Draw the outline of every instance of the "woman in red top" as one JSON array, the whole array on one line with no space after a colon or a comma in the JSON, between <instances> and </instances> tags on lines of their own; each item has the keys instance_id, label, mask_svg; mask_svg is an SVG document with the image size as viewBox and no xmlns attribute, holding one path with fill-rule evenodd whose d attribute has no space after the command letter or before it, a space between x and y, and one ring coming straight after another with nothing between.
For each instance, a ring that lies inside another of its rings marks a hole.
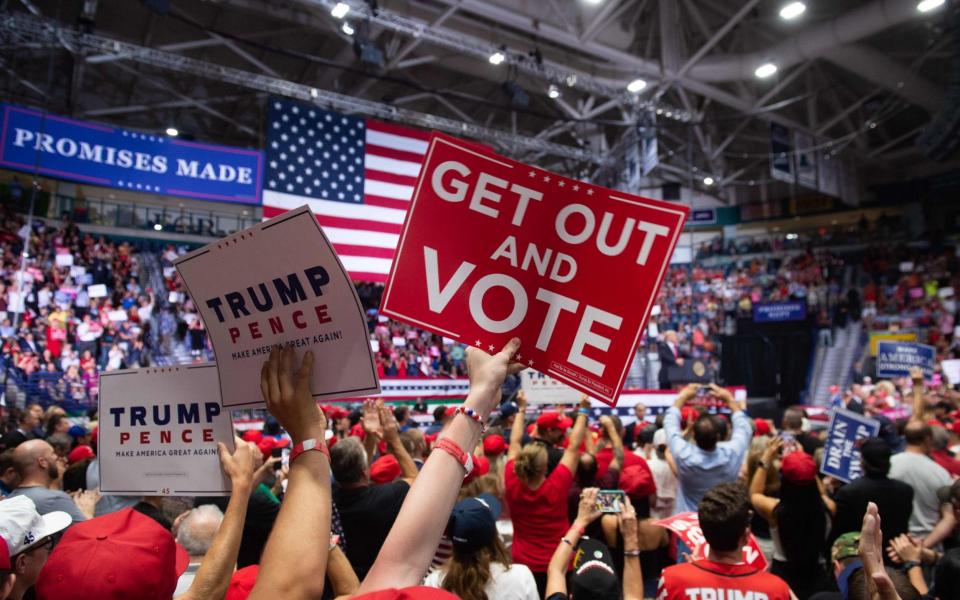
<instances>
[{"instance_id":1,"label":"woman in red top","mask_svg":"<svg viewBox=\"0 0 960 600\"><path fill-rule=\"evenodd\" d=\"M514 527L512 550L513 562L525 565L532 571L542 598L546 588L547 568L558 541L569 529L567 494L572 484L588 419L589 400L583 399L566 448L559 463L551 473L547 474L548 450L544 443L536 442L520 447L525 427L524 418L526 401L522 391L517 397L519 413L512 426L507 462L504 473L505 497Z\"/></svg>"}]
</instances>

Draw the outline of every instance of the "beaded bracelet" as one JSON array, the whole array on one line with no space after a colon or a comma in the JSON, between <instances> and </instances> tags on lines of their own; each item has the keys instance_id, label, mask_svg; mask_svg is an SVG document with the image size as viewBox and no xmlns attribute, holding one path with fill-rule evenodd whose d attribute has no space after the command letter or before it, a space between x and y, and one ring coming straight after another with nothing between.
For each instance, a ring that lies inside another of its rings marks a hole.
<instances>
[{"instance_id":1,"label":"beaded bracelet","mask_svg":"<svg viewBox=\"0 0 960 600\"><path fill-rule=\"evenodd\" d=\"M589 410L584 408L580 408L579 410L578 408L578 414L583 415L589 417L591 413L590 412Z\"/></svg>"},{"instance_id":2,"label":"beaded bracelet","mask_svg":"<svg viewBox=\"0 0 960 600\"><path fill-rule=\"evenodd\" d=\"M455 409L455 414L461 414L475 421L481 428L481 433L485 433L487 428L484 418L480 414L479 412L465 405L461 405Z\"/></svg>"}]
</instances>

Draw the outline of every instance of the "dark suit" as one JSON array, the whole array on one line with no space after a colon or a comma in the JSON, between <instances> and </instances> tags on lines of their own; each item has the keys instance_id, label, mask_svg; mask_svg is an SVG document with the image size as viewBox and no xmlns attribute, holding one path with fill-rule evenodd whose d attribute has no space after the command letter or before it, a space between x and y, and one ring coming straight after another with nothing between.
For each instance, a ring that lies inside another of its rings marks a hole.
<instances>
[{"instance_id":1,"label":"dark suit","mask_svg":"<svg viewBox=\"0 0 960 600\"><path fill-rule=\"evenodd\" d=\"M836 492L834 499L837 505L837 510L829 540L831 544L839 535L849 532L860 531L868 502L872 501L877 504L882 520L883 548L887 548L889 541L899 535L909 533L908 522L911 514L914 491L912 487L903 482L885 477L867 475L845 485Z\"/></svg>"},{"instance_id":2,"label":"dark suit","mask_svg":"<svg viewBox=\"0 0 960 600\"><path fill-rule=\"evenodd\" d=\"M666 342L658 342L658 352L660 367L658 378L660 389L670 389L670 383L668 379L668 368L677 366L677 357L686 358L686 356L678 347L676 356L673 351Z\"/></svg>"}]
</instances>

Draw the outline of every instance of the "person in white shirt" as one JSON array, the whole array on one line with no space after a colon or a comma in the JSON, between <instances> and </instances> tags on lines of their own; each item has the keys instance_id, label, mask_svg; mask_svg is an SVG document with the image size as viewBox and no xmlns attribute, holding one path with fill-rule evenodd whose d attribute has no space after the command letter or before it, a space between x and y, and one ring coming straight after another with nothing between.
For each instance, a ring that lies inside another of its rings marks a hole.
<instances>
[{"instance_id":1,"label":"person in white shirt","mask_svg":"<svg viewBox=\"0 0 960 600\"><path fill-rule=\"evenodd\" d=\"M500 504L492 495L482 494L476 497L464 499L455 505L448 523L447 533L453 544L453 555L445 565L427 575L424 585L448 591L465 600L474 600L482 597L479 593L481 587L488 600L539 600L540 596L532 573L527 566L511 563L510 556L499 537L496 523L501 508Z\"/></svg>"},{"instance_id":2,"label":"person in white shirt","mask_svg":"<svg viewBox=\"0 0 960 600\"><path fill-rule=\"evenodd\" d=\"M636 453L645 457L654 479L656 486L656 496L655 503L650 508L650 516L658 520L672 516L675 511L678 481L676 476L672 471L666 458L667 442L666 430L660 428L653 435L653 442L651 450L648 454L639 448Z\"/></svg>"},{"instance_id":3,"label":"person in white shirt","mask_svg":"<svg viewBox=\"0 0 960 600\"><path fill-rule=\"evenodd\" d=\"M932 443L932 431L928 424L918 420L910 420L903 431L907 443L905 451L892 456L889 477L906 483L914 489L913 508L909 522L909 532L922 540L931 534L941 517L941 503L937 494L940 488L951 485L952 479L948 471L928 456ZM926 546L935 545L938 540L934 540Z\"/></svg>"}]
</instances>

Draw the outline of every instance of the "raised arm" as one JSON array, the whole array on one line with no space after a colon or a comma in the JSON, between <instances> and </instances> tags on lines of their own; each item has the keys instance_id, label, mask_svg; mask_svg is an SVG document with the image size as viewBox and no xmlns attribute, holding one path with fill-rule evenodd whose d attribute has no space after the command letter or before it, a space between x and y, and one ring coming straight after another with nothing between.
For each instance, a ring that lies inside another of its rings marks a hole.
<instances>
[{"instance_id":1,"label":"raised arm","mask_svg":"<svg viewBox=\"0 0 960 600\"><path fill-rule=\"evenodd\" d=\"M522 448L521 444L524 432L525 425L526 403L526 398L525 393L521 390L517 395L516 401L518 406L518 411L514 417L514 421L511 428L508 451L507 459L512 460L518 455Z\"/></svg>"},{"instance_id":2,"label":"raised arm","mask_svg":"<svg viewBox=\"0 0 960 600\"><path fill-rule=\"evenodd\" d=\"M401 440L399 433L399 426L394 415L392 410L385 406L382 401L378 401L377 407L385 441L391 454L393 454L397 460L401 470L401 476L408 484L413 482L419 473L414 462L405 448Z\"/></svg>"},{"instance_id":3,"label":"raised arm","mask_svg":"<svg viewBox=\"0 0 960 600\"><path fill-rule=\"evenodd\" d=\"M573 473L576 474L580 451L580 447L586 431L590 404L589 400L585 395L581 399L576 419L569 438L567 446L562 456L560 463Z\"/></svg>"},{"instance_id":4,"label":"raised arm","mask_svg":"<svg viewBox=\"0 0 960 600\"><path fill-rule=\"evenodd\" d=\"M771 525L775 525L774 510L779 503L779 499L768 496L764 492L767 475L773 467L773 462L783 446L782 438L774 437L768 441L760 462L752 477L749 490L751 502L755 510Z\"/></svg>"},{"instance_id":5,"label":"raised arm","mask_svg":"<svg viewBox=\"0 0 960 600\"><path fill-rule=\"evenodd\" d=\"M619 523L620 531L624 541L623 594L623 600L643 600L643 580L640 559L640 549L638 539L638 525L636 513L628 496L624 496L624 504L619 515Z\"/></svg>"},{"instance_id":6,"label":"raised arm","mask_svg":"<svg viewBox=\"0 0 960 600\"><path fill-rule=\"evenodd\" d=\"M328 553L327 537L331 527L331 495L329 453L320 451L306 451L290 460L288 485L285 497L261 558L258 577L249 600L304 599L318 598L323 594L324 578L316 576L326 572ZM293 375L294 353L292 346L282 350L275 349L261 371L261 388L268 410L291 435L294 445L313 440L325 450L325 417L311 394L310 381L314 358L312 352L306 352L298 371ZM304 551L304 532L311 532L322 541L313 544L309 551Z\"/></svg>"},{"instance_id":7,"label":"raised arm","mask_svg":"<svg viewBox=\"0 0 960 600\"><path fill-rule=\"evenodd\" d=\"M549 597L556 593L560 593L565 597L567 596L566 577L568 565L580 539L585 533L587 527L602 514L597 507L598 488L586 488L581 493L577 517L565 536L559 542L548 565L546 590L545 597Z\"/></svg>"},{"instance_id":8,"label":"raised arm","mask_svg":"<svg viewBox=\"0 0 960 600\"><path fill-rule=\"evenodd\" d=\"M925 421L925 403L923 397L924 384L923 377L923 372L921 368L917 367L910 367L910 374L913 386L911 391L912 397L912 407L913 411L910 420Z\"/></svg>"},{"instance_id":9,"label":"raised arm","mask_svg":"<svg viewBox=\"0 0 960 600\"><path fill-rule=\"evenodd\" d=\"M871 597L875 600L901 600L884 566L883 557L881 522L876 503L870 502L864 515L859 543L859 553L867 578L867 582Z\"/></svg>"},{"instance_id":10,"label":"raised arm","mask_svg":"<svg viewBox=\"0 0 960 600\"><path fill-rule=\"evenodd\" d=\"M362 427L364 431L363 445L366 452L368 462L372 463L380 440L383 438L384 433L378 409L374 400L368 399L362 404Z\"/></svg>"},{"instance_id":11,"label":"raised arm","mask_svg":"<svg viewBox=\"0 0 960 600\"><path fill-rule=\"evenodd\" d=\"M177 600L218 600L224 597L236 566L240 543L250 496L254 487L254 476L262 459L260 451L253 445L238 439L235 442L235 451L231 454L223 443L218 444L220 459L223 471L231 481L231 495L223 519L210 547L203 560L190 587L185 594L178 596Z\"/></svg>"},{"instance_id":12,"label":"raised arm","mask_svg":"<svg viewBox=\"0 0 960 600\"><path fill-rule=\"evenodd\" d=\"M447 523L447 519L456 501L465 473L464 466L454 454L471 452L481 436L481 425L465 414L456 414L444 432L410 489L374 564L361 584L358 593L366 593L387 588L402 588L419 584L428 568ZM464 404L464 409L474 413L484 422L500 397L502 385L507 373L518 373L524 366L510 362L520 346L520 339L514 338L498 353L492 356L473 348L468 349L467 362L470 390ZM444 439L451 446L448 450L440 446Z\"/></svg>"},{"instance_id":13,"label":"raised arm","mask_svg":"<svg viewBox=\"0 0 960 600\"><path fill-rule=\"evenodd\" d=\"M339 546L334 543L330 547L326 574L330 581L334 598L348 597L356 592L359 587L360 583L358 578L348 559Z\"/></svg>"},{"instance_id":14,"label":"raised arm","mask_svg":"<svg viewBox=\"0 0 960 600\"><path fill-rule=\"evenodd\" d=\"M613 458L608 468L618 471L622 469L624 458L624 448L621 436L617 431L613 421L609 416L603 415L599 420L600 425L602 426L611 444L613 452Z\"/></svg>"}]
</instances>

